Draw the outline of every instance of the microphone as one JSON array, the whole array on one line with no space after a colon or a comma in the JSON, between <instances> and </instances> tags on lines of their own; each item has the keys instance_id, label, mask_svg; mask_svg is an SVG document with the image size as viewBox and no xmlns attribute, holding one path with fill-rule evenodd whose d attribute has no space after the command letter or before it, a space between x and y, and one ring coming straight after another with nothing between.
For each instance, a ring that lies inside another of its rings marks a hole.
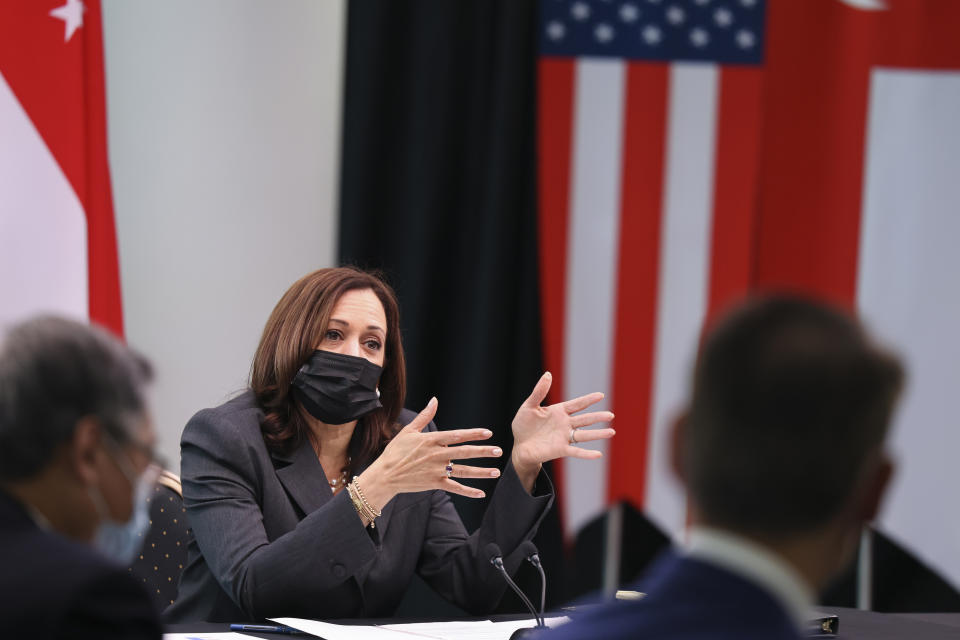
<instances>
[{"instance_id":1,"label":"microphone","mask_svg":"<svg viewBox=\"0 0 960 640\"><path fill-rule=\"evenodd\" d=\"M500 548L497 544L491 542L486 545L485 552L488 557L490 562L501 574L507 583L520 598L534 617L536 624L536 628L540 628L544 627L544 623L537 613L533 605L527 597L511 578L505 569ZM532 637L530 632L534 629L519 629L511 635L511 640L517 640L524 637Z\"/></svg>"},{"instance_id":2,"label":"microphone","mask_svg":"<svg viewBox=\"0 0 960 640\"><path fill-rule=\"evenodd\" d=\"M528 540L523 542L519 545L518 550L523 553L527 561L534 565L538 571L540 576L541 582L540 617L542 623L545 609L546 580L545 573L540 560L536 546Z\"/></svg>"}]
</instances>

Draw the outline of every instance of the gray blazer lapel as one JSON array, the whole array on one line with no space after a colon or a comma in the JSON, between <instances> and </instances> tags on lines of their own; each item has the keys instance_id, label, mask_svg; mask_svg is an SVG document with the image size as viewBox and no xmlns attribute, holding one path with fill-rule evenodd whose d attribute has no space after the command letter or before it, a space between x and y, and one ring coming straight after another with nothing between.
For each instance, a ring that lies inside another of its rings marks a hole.
<instances>
[{"instance_id":1,"label":"gray blazer lapel","mask_svg":"<svg viewBox=\"0 0 960 640\"><path fill-rule=\"evenodd\" d=\"M277 468L276 472L279 479L287 492L303 511L307 515L317 510L331 499L332 495L325 475L321 465L308 441L304 441L299 448L287 456L276 454L272 455L273 459L283 465Z\"/></svg>"}]
</instances>

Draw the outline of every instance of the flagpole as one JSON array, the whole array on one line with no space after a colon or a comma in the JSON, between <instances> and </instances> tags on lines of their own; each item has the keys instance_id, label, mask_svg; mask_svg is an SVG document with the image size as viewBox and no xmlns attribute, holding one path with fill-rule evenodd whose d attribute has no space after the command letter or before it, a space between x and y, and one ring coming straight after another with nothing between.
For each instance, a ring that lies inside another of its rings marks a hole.
<instances>
[{"instance_id":1,"label":"flagpole","mask_svg":"<svg viewBox=\"0 0 960 640\"><path fill-rule=\"evenodd\" d=\"M873 563L873 541L872 530L865 526L861 533L860 545L858 554L857 571L857 608L866 611L872 610Z\"/></svg>"},{"instance_id":2,"label":"flagpole","mask_svg":"<svg viewBox=\"0 0 960 640\"><path fill-rule=\"evenodd\" d=\"M604 564L602 590L605 597L612 598L616 593L619 587L621 558L623 522L623 502L617 502L609 510L606 517L604 555Z\"/></svg>"}]
</instances>

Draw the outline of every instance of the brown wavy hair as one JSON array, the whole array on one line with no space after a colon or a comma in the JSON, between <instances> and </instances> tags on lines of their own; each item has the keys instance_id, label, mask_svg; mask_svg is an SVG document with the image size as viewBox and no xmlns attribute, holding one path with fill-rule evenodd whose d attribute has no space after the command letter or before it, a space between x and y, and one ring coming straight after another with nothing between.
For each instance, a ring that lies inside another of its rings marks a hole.
<instances>
[{"instance_id":1,"label":"brown wavy hair","mask_svg":"<svg viewBox=\"0 0 960 640\"><path fill-rule=\"evenodd\" d=\"M260 427L267 447L273 451L286 453L296 448L310 435L307 412L293 396L291 383L298 370L311 357L326 331L333 308L344 293L351 290L371 289L383 305L387 323L383 369L379 383L381 407L359 420L348 448L352 461L348 472L352 473L375 459L398 430L396 422L403 405L406 391L405 366L399 319L399 305L394 291L385 283L380 274L363 271L354 267L337 267L317 270L301 278L289 288L275 307L266 324L251 367L250 387L265 415Z\"/></svg>"}]
</instances>

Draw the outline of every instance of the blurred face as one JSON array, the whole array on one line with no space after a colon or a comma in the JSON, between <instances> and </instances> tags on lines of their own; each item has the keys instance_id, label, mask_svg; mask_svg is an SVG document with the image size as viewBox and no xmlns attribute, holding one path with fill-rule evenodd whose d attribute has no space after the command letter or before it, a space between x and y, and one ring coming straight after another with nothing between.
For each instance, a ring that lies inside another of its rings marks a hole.
<instances>
[{"instance_id":1,"label":"blurred face","mask_svg":"<svg viewBox=\"0 0 960 640\"><path fill-rule=\"evenodd\" d=\"M111 519L117 522L126 522L131 516L133 511L136 485L137 479L146 472L153 461L153 452L155 444L155 435L151 420L146 416L142 416L137 421L132 432L132 442L118 447L105 436L103 441L105 455L101 459L100 471L103 480L99 486L110 513Z\"/></svg>"},{"instance_id":2,"label":"blurred face","mask_svg":"<svg viewBox=\"0 0 960 640\"><path fill-rule=\"evenodd\" d=\"M383 366L385 357L386 333L387 325L384 308L376 294L371 289L349 290L341 296L334 307L325 332L317 349L358 357L362 357L379 366Z\"/></svg>"}]
</instances>

